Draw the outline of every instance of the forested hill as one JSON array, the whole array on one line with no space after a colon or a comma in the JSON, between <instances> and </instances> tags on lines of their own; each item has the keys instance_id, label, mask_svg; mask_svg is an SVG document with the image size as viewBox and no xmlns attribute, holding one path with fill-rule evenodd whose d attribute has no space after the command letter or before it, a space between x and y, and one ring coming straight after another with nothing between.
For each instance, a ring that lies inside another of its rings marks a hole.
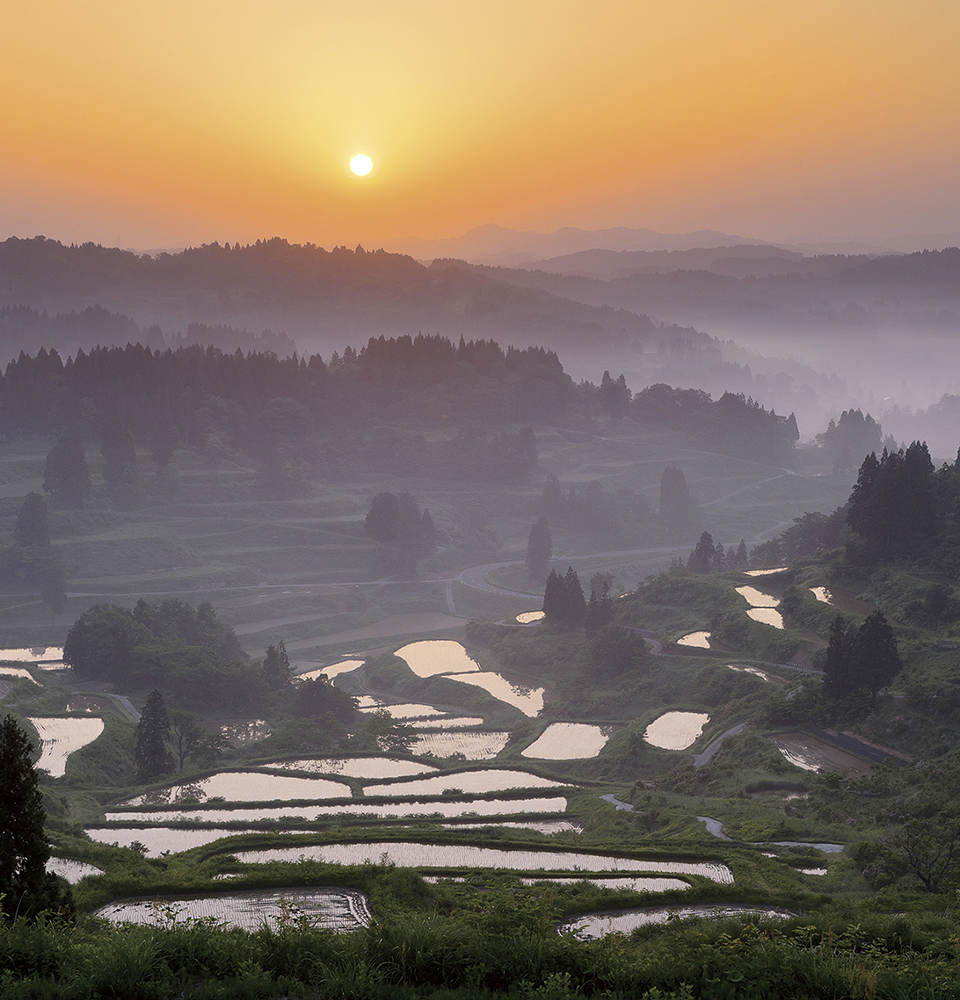
<instances>
[{"instance_id":1,"label":"forested hill","mask_svg":"<svg viewBox=\"0 0 960 1000\"><path fill-rule=\"evenodd\" d=\"M563 299L542 290L522 288L454 263L428 269L409 256L341 247L329 251L276 238L245 246L212 244L153 257L87 243L76 247L39 237L28 239L10 238L0 244L0 330L8 357L46 345L70 354L77 349L139 341L156 346L177 346L172 337L181 332L190 341L212 343L226 350L269 349L292 354L293 344L269 340L284 333L302 352L328 352L349 342L357 347L373 335L395 336L439 332L451 338L492 339L520 346L540 345L556 350L621 354L654 349L665 334L649 318L622 310ZM667 327L666 334L712 342L704 335ZM248 338L271 331L259 346ZM189 335L190 324L201 325L200 335Z\"/></svg>"},{"instance_id":2,"label":"forested hill","mask_svg":"<svg viewBox=\"0 0 960 1000\"><path fill-rule=\"evenodd\" d=\"M575 384L554 353L541 348L503 349L493 341L460 341L458 345L440 335L371 339L359 352L350 347L327 356L280 358L268 352L246 354L196 346L160 351L139 344L81 352L65 361L58 352L41 349L35 357L22 354L0 376L0 437L34 434L109 438L151 446L160 465L176 446L213 452L243 450L275 470L295 465L302 475L358 453L368 430L373 437L363 446L382 467L417 465L427 444L421 435L399 447L388 424L405 420L409 427L447 427L460 433L450 444L450 461L460 474L480 475L492 463L500 478L520 479L536 465L536 446L528 429L519 435L500 431L487 443L487 425L560 423L588 432L598 430L601 421L631 420L642 426L685 432L698 447L782 464L788 462L798 432L793 417L783 417L738 394L727 393L715 402L705 392L654 385L633 395L623 376ZM464 456L471 456L471 470L463 470Z\"/></svg>"}]
</instances>

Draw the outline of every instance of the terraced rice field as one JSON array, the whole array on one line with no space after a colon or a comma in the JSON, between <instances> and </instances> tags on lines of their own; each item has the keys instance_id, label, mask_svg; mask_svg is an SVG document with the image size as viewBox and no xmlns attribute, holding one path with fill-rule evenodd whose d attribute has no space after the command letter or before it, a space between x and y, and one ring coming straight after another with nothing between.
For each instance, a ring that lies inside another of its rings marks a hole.
<instances>
[{"instance_id":1,"label":"terraced rice field","mask_svg":"<svg viewBox=\"0 0 960 1000\"><path fill-rule=\"evenodd\" d=\"M18 679L23 679L28 680L35 684L40 684L33 677L27 668L0 665L0 677L12 677Z\"/></svg>"},{"instance_id":2,"label":"terraced rice field","mask_svg":"<svg viewBox=\"0 0 960 1000\"><path fill-rule=\"evenodd\" d=\"M536 741L521 752L522 756L537 759L562 760L594 758L598 755L612 734L612 727L573 723L552 723Z\"/></svg>"},{"instance_id":3,"label":"terraced rice field","mask_svg":"<svg viewBox=\"0 0 960 1000\"><path fill-rule=\"evenodd\" d=\"M64 775L69 756L74 752L94 741L104 730L104 719L91 717L40 717L27 720L36 728L41 744L41 755L35 767L48 771L52 777L60 777Z\"/></svg>"},{"instance_id":4,"label":"terraced rice field","mask_svg":"<svg viewBox=\"0 0 960 1000\"><path fill-rule=\"evenodd\" d=\"M644 740L654 746L670 750L682 750L692 745L701 734L704 727L709 720L709 716L705 713L679 712L666 712L648 726L644 734Z\"/></svg>"},{"instance_id":5,"label":"terraced rice field","mask_svg":"<svg viewBox=\"0 0 960 1000\"><path fill-rule=\"evenodd\" d=\"M442 795L445 789L456 788L465 794L483 794L518 789L553 788L564 787L568 784L544 778L534 774L514 770L484 769L474 771L450 772L427 778L400 782L364 785L362 793L367 796L391 796L401 797Z\"/></svg>"},{"instance_id":6,"label":"terraced rice field","mask_svg":"<svg viewBox=\"0 0 960 1000\"><path fill-rule=\"evenodd\" d=\"M479 665L467 655L461 643L451 640L424 640L408 644L397 650L395 655L406 661L414 673L420 677L427 677L439 674L452 674L479 671Z\"/></svg>"},{"instance_id":7,"label":"terraced rice field","mask_svg":"<svg viewBox=\"0 0 960 1000\"><path fill-rule=\"evenodd\" d=\"M250 801L305 800L351 797L351 790L348 784L322 778L312 778L265 774L254 772L221 772L188 784L178 784L133 797L121 804L128 805L157 805L177 802L184 798L200 799L217 797L236 802Z\"/></svg>"},{"instance_id":8,"label":"terraced rice field","mask_svg":"<svg viewBox=\"0 0 960 1000\"><path fill-rule=\"evenodd\" d=\"M510 737L510 732L467 732L453 729L436 732L426 732L419 736L418 742L413 747L412 752L419 755L429 755L439 758L450 758L458 755L467 760L486 760L495 758L505 747Z\"/></svg>"},{"instance_id":9,"label":"terraced rice field","mask_svg":"<svg viewBox=\"0 0 960 1000\"><path fill-rule=\"evenodd\" d=\"M513 684L500 674L493 672L479 672L451 676L450 679L482 688L495 698L519 710L529 717L536 717L543 708L545 688L530 688Z\"/></svg>"},{"instance_id":10,"label":"terraced rice field","mask_svg":"<svg viewBox=\"0 0 960 1000\"><path fill-rule=\"evenodd\" d=\"M368 927L372 919L368 898L357 890L335 887L308 889L292 887L279 890L235 892L199 898L132 899L115 901L97 910L95 915L115 923L130 923L155 926L169 926L177 921L210 919L224 926L254 931L264 927L276 929L285 925L297 925L303 918L313 927L342 932Z\"/></svg>"},{"instance_id":11,"label":"terraced rice field","mask_svg":"<svg viewBox=\"0 0 960 1000\"><path fill-rule=\"evenodd\" d=\"M767 917L787 917L793 914L770 908L730 905L701 905L697 906L648 908L588 914L570 918L559 925L558 932L562 934L571 933L581 940L595 940L614 933L628 934L642 926L665 923L670 920L696 917L715 918L756 914Z\"/></svg>"},{"instance_id":12,"label":"terraced rice field","mask_svg":"<svg viewBox=\"0 0 960 1000\"><path fill-rule=\"evenodd\" d=\"M437 769L432 765L404 759L371 756L369 757L309 758L271 762L264 765L275 769L303 771L303 772L369 779L384 779L432 772Z\"/></svg>"},{"instance_id":13,"label":"terraced rice field","mask_svg":"<svg viewBox=\"0 0 960 1000\"><path fill-rule=\"evenodd\" d=\"M401 867L426 868L484 868L523 871L624 872L654 872L672 875L699 875L722 884L733 884L733 875L727 866L718 862L686 862L654 860L566 851L508 850L461 845L402 842L378 842L358 844L331 844L235 852L241 863L268 863L274 861L297 861L302 857L340 864L358 864L373 863L381 857Z\"/></svg>"},{"instance_id":14,"label":"terraced rice field","mask_svg":"<svg viewBox=\"0 0 960 1000\"><path fill-rule=\"evenodd\" d=\"M707 631L697 631L686 635L677 640L677 645L687 646L697 648L710 648L710 643L711 633Z\"/></svg>"}]
</instances>

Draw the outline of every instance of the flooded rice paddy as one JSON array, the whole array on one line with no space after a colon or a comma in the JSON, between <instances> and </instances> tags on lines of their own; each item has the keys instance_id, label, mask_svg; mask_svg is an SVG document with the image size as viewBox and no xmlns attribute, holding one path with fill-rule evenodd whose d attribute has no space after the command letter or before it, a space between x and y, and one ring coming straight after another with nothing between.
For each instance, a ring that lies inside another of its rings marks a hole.
<instances>
[{"instance_id":1,"label":"flooded rice paddy","mask_svg":"<svg viewBox=\"0 0 960 1000\"><path fill-rule=\"evenodd\" d=\"M177 802L185 798L199 799L221 797L229 801L272 801L285 799L314 800L329 798L352 797L351 788L345 783L323 778L311 778L237 771L239 772L222 772L188 783L174 785L152 791L125 801L123 805L157 805Z\"/></svg>"},{"instance_id":2,"label":"flooded rice paddy","mask_svg":"<svg viewBox=\"0 0 960 1000\"><path fill-rule=\"evenodd\" d=\"M255 822L263 820L305 822L318 821L337 816L362 817L373 819L424 817L447 818L516 815L526 813L564 813L568 803L564 796L520 799L451 801L440 799L410 801L397 800L384 804L357 802L322 805L317 804L240 809L222 809L196 806L182 810L106 812L105 818L109 823L140 822L166 825L189 822L200 822L214 824ZM231 831L221 831L219 836L231 836ZM146 836L150 830L141 830Z\"/></svg>"},{"instance_id":3,"label":"flooded rice paddy","mask_svg":"<svg viewBox=\"0 0 960 1000\"><path fill-rule=\"evenodd\" d=\"M504 749L510 737L510 732L469 732L453 730L422 733L412 751L419 755L429 755L439 758L447 758L459 756L466 760L482 760L493 759Z\"/></svg>"},{"instance_id":4,"label":"flooded rice paddy","mask_svg":"<svg viewBox=\"0 0 960 1000\"><path fill-rule=\"evenodd\" d=\"M223 838L254 833L262 835L263 830L254 828L230 830L211 828L197 828L187 829L171 827L133 828L91 826L85 828L85 832L93 840L103 844L129 848L135 843L145 845L147 857L158 857L165 853L176 853L207 845ZM311 833L307 830L289 830L288 833Z\"/></svg>"},{"instance_id":5,"label":"flooded rice paddy","mask_svg":"<svg viewBox=\"0 0 960 1000\"><path fill-rule=\"evenodd\" d=\"M544 612L541 610L535 611L526 612L516 615L516 621L521 624L530 624L542 620L544 616Z\"/></svg>"},{"instance_id":6,"label":"flooded rice paddy","mask_svg":"<svg viewBox=\"0 0 960 1000\"><path fill-rule=\"evenodd\" d=\"M406 661L414 673L421 678L440 674L461 673L479 671L479 664L468 656L462 644L453 640L424 640L405 645L396 651L395 655Z\"/></svg>"},{"instance_id":7,"label":"flooded rice paddy","mask_svg":"<svg viewBox=\"0 0 960 1000\"><path fill-rule=\"evenodd\" d=\"M516 708L529 717L536 717L544 706L544 688L530 688L513 684L500 674L493 672L479 672L453 676L449 679L479 687L496 699Z\"/></svg>"},{"instance_id":8,"label":"flooded rice paddy","mask_svg":"<svg viewBox=\"0 0 960 1000\"><path fill-rule=\"evenodd\" d=\"M68 758L70 754L92 742L101 734L104 728L103 719L91 717L46 717L27 719L37 731L40 740L41 754L36 764L36 768L46 770L54 777L64 776Z\"/></svg>"},{"instance_id":9,"label":"flooded rice paddy","mask_svg":"<svg viewBox=\"0 0 960 1000\"><path fill-rule=\"evenodd\" d=\"M359 708L364 711L370 711L384 707L396 719L438 718L449 714L432 705L417 703L387 704L372 696L362 695L357 699Z\"/></svg>"},{"instance_id":10,"label":"flooded rice paddy","mask_svg":"<svg viewBox=\"0 0 960 1000\"><path fill-rule=\"evenodd\" d=\"M769 607L756 607L747 609L747 615L753 620L782 630L785 626L781 613L777 609Z\"/></svg>"},{"instance_id":11,"label":"flooded rice paddy","mask_svg":"<svg viewBox=\"0 0 960 1000\"><path fill-rule=\"evenodd\" d=\"M580 940L595 940L614 933L628 934L639 927L665 923L674 919L735 917L755 915L771 918L784 918L793 915L777 909L734 905L700 905L696 906L648 908L589 914L569 918L559 925L558 932L562 934L571 933Z\"/></svg>"},{"instance_id":12,"label":"flooded rice paddy","mask_svg":"<svg viewBox=\"0 0 960 1000\"><path fill-rule=\"evenodd\" d=\"M323 676L330 680L342 673L350 672L363 665L364 660L360 659L345 659L336 663L325 666L321 668L313 669L299 673L295 679L298 680L318 679Z\"/></svg>"},{"instance_id":13,"label":"flooded rice paddy","mask_svg":"<svg viewBox=\"0 0 960 1000\"><path fill-rule=\"evenodd\" d=\"M0 665L0 676L5 677L14 677L18 679L24 679L39 685L39 682L34 679L30 672L26 668L10 666Z\"/></svg>"},{"instance_id":14,"label":"flooded rice paddy","mask_svg":"<svg viewBox=\"0 0 960 1000\"><path fill-rule=\"evenodd\" d=\"M444 716L433 719L418 719L412 720L406 723L415 729L435 730L439 727L444 727L453 730L475 727L482 725L484 721L482 717L455 716Z\"/></svg>"},{"instance_id":15,"label":"flooded rice paddy","mask_svg":"<svg viewBox=\"0 0 960 1000\"><path fill-rule=\"evenodd\" d=\"M429 764L403 759L371 756L365 757L322 758L307 758L274 762L264 765L276 769L301 771L311 773L370 779L386 779L435 771L436 767Z\"/></svg>"},{"instance_id":16,"label":"flooded rice paddy","mask_svg":"<svg viewBox=\"0 0 960 1000\"><path fill-rule=\"evenodd\" d=\"M710 648L710 643L711 633L707 631L697 631L686 635L677 640L677 645L687 646L697 648Z\"/></svg>"},{"instance_id":17,"label":"flooded rice paddy","mask_svg":"<svg viewBox=\"0 0 960 1000\"><path fill-rule=\"evenodd\" d=\"M46 864L46 870L64 878L69 884L76 884L83 878L88 876L104 874L104 870L85 862L69 859L51 857Z\"/></svg>"},{"instance_id":18,"label":"flooded rice paddy","mask_svg":"<svg viewBox=\"0 0 960 1000\"><path fill-rule=\"evenodd\" d=\"M809 589L818 602L829 604L833 604L833 599L829 590L825 587L810 587Z\"/></svg>"},{"instance_id":19,"label":"flooded rice paddy","mask_svg":"<svg viewBox=\"0 0 960 1000\"><path fill-rule=\"evenodd\" d=\"M377 842L357 844L331 844L234 852L241 863L267 863L275 861L298 861L301 857L337 864L358 864L373 863L382 857L400 867L429 868L472 867L526 871L627 872L653 872L676 875L699 875L722 884L733 884L733 875L727 866L718 862L680 862L610 856L569 851L507 850L469 845L433 844L418 842Z\"/></svg>"},{"instance_id":20,"label":"flooded rice paddy","mask_svg":"<svg viewBox=\"0 0 960 1000\"><path fill-rule=\"evenodd\" d=\"M785 683L784 679L761 668L747 664L728 664L728 669L738 672L744 672L756 677L766 682L775 683Z\"/></svg>"},{"instance_id":21,"label":"flooded rice paddy","mask_svg":"<svg viewBox=\"0 0 960 1000\"><path fill-rule=\"evenodd\" d=\"M538 759L559 760L592 758L597 756L612 735L612 727L573 723L554 723L549 725L537 740L521 752L521 756Z\"/></svg>"},{"instance_id":22,"label":"flooded rice paddy","mask_svg":"<svg viewBox=\"0 0 960 1000\"><path fill-rule=\"evenodd\" d=\"M381 796L400 797L441 795L446 790L455 788L464 794L480 794L519 789L554 788L569 786L569 782L559 782L522 771L502 769L485 769L473 771L451 772L422 779L391 783L365 785L362 793L367 796Z\"/></svg>"},{"instance_id":23,"label":"flooded rice paddy","mask_svg":"<svg viewBox=\"0 0 960 1000\"><path fill-rule=\"evenodd\" d=\"M62 663L63 655L62 647L39 646L35 647L5 648L0 650L0 661L40 663Z\"/></svg>"},{"instance_id":24,"label":"flooded rice paddy","mask_svg":"<svg viewBox=\"0 0 960 1000\"><path fill-rule=\"evenodd\" d=\"M769 575L779 573L784 571L788 568L784 566L782 567L764 569L757 569L745 571L744 575L755 577Z\"/></svg>"},{"instance_id":25,"label":"flooded rice paddy","mask_svg":"<svg viewBox=\"0 0 960 1000\"><path fill-rule=\"evenodd\" d=\"M735 592L745 599L750 606L755 608L776 607L780 600L772 595L765 593L754 587L750 586L742 586L735 588Z\"/></svg>"},{"instance_id":26,"label":"flooded rice paddy","mask_svg":"<svg viewBox=\"0 0 960 1000\"><path fill-rule=\"evenodd\" d=\"M804 770L830 772L856 776L869 774L872 768L868 763L835 745L800 733L786 733L773 737L773 741L782 755L791 763Z\"/></svg>"},{"instance_id":27,"label":"flooded rice paddy","mask_svg":"<svg viewBox=\"0 0 960 1000\"><path fill-rule=\"evenodd\" d=\"M253 931L265 926L274 929L288 924L297 925L304 918L312 927L343 932L368 927L372 919L367 896L357 890L335 887L313 888L292 887L286 889L265 891L253 890L200 898L131 899L115 901L97 910L95 915L115 923L130 923L154 926L168 926L177 921L211 919L224 926Z\"/></svg>"},{"instance_id":28,"label":"flooded rice paddy","mask_svg":"<svg viewBox=\"0 0 960 1000\"><path fill-rule=\"evenodd\" d=\"M675 711L663 714L648 726L643 737L646 742L661 749L682 750L692 745L701 734L705 725L709 720L709 715L705 713L683 712Z\"/></svg>"}]
</instances>

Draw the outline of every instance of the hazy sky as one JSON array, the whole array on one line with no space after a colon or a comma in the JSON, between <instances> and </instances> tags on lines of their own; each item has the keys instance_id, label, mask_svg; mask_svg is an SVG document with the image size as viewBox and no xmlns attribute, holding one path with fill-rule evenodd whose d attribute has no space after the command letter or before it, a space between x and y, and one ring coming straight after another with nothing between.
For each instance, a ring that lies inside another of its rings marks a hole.
<instances>
[{"instance_id":1,"label":"hazy sky","mask_svg":"<svg viewBox=\"0 0 960 1000\"><path fill-rule=\"evenodd\" d=\"M818 231L838 237L960 230L960 2L952 0L296 0L0 0L5 47L0 72L3 105L0 168L0 237L34 235L146 248L274 236L324 245L455 235L489 221L519 229L595 228L622 225L678 232L702 228L772 238ZM365 179L349 173L349 159L362 151L376 164Z\"/></svg>"}]
</instances>

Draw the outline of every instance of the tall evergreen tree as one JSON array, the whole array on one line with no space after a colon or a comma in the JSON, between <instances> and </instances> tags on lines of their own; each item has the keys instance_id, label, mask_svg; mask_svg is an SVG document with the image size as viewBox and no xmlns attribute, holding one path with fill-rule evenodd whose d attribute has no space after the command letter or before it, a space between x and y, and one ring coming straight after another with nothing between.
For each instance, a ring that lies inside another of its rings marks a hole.
<instances>
[{"instance_id":1,"label":"tall evergreen tree","mask_svg":"<svg viewBox=\"0 0 960 1000\"><path fill-rule=\"evenodd\" d=\"M69 507L81 507L91 491L91 482L82 442L78 435L64 435L47 455L44 474L43 489Z\"/></svg>"},{"instance_id":2,"label":"tall evergreen tree","mask_svg":"<svg viewBox=\"0 0 960 1000\"><path fill-rule=\"evenodd\" d=\"M36 912L41 898L49 886L45 868L51 852L44 830L45 815L38 777L32 758L33 746L15 719L8 714L0 725L0 862L0 907L9 916Z\"/></svg>"},{"instance_id":3,"label":"tall evergreen tree","mask_svg":"<svg viewBox=\"0 0 960 1000\"><path fill-rule=\"evenodd\" d=\"M545 579L549 570L552 553L552 539L546 518L542 515L533 525L530 530L526 552L526 564L532 576L539 581Z\"/></svg>"},{"instance_id":4,"label":"tall evergreen tree","mask_svg":"<svg viewBox=\"0 0 960 1000\"><path fill-rule=\"evenodd\" d=\"M867 617L857 633L855 651L856 660L855 669L860 685L870 691L875 703L877 691L890 684L903 667L898 652L898 644L891 628L879 608Z\"/></svg>"},{"instance_id":5,"label":"tall evergreen tree","mask_svg":"<svg viewBox=\"0 0 960 1000\"><path fill-rule=\"evenodd\" d=\"M546 581L542 608L545 621L554 624L562 624L564 619L565 603L565 588L563 579L555 570L551 568Z\"/></svg>"},{"instance_id":6,"label":"tall evergreen tree","mask_svg":"<svg viewBox=\"0 0 960 1000\"><path fill-rule=\"evenodd\" d=\"M687 568L693 572L706 573L710 572L716 559L716 550L711 534L705 531L701 535L697 545L688 558Z\"/></svg>"},{"instance_id":7,"label":"tall evergreen tree","mask_svg":"<svg viewBox=\"0 0 960 1000\"><path fill-rule=\"evenodd\" d=\"M564 577L564 603L565 609L564 624L571 628L578 628L583 625L586 615L586 603L581 584L577 574L570 565Z\"/></svg>"},{"instance_id":8,"label":"tall evergreen tree","mask_svg":"<svg viewBox=\"0 0 960 1000\"><path fill-rule=\"evenodd\" d=\"M268 646L261 670L272 690L282 690L288 688L293 683L293 671L282 639L277 644Z\"/></svg>"},{"instance_id":9,"label":"tall evergreen tree","mask_svg":"<svg viewBox=\"0 0 960 1000\"><path fill-rule=\"evenodd\" d=\"M170 772L173 768L173 758L168 746L170 731L170 723L166 707L161 693L155 689L148 697L139 723L137 727L134 757L138 767L138 772L142 778L154 778Z\"/></svg>"}]
</instances>

